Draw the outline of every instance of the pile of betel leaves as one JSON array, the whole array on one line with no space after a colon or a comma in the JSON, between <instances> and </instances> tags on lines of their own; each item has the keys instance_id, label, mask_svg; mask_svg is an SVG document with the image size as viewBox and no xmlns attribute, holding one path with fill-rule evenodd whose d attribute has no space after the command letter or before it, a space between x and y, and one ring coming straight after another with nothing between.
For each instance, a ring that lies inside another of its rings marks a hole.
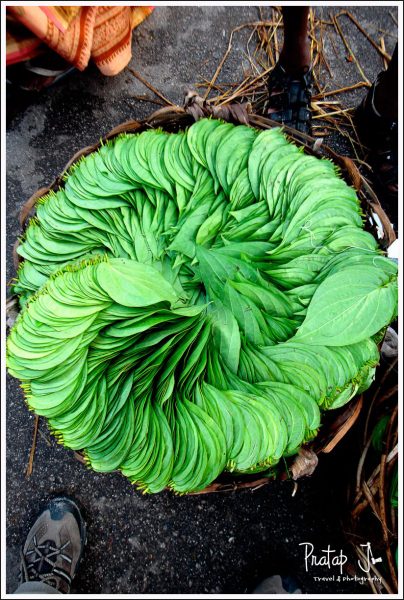
<instances>
[{"instance_id":1,"label":"pile of betel leaves","mask_svg":"<svg viewBox=\"0 0 404 600\"><path fill-rule=\"evenodd\" d=\"M10 373L21 380L29 408L47 418L51 430L66 447L83 450L88 464L97 471L119 470L146 492L157 492L168 486L179 493L204 489L224 470L248 473L268 470L283 457L292 455L318 432L322 411L341 406L371 384L379 357L377 344L397 311L397 268L378 248L373 236L363 230L363 217L356 194L339 176L332 162L307 155L287 140L280 129L262 131L204 118L184 132L169 134L155 130L119 136L71 167L61 188L42 197L17 252L24 258L13 287L23 307L7 341L7 362Z\"/></svg>"}]
</instances>

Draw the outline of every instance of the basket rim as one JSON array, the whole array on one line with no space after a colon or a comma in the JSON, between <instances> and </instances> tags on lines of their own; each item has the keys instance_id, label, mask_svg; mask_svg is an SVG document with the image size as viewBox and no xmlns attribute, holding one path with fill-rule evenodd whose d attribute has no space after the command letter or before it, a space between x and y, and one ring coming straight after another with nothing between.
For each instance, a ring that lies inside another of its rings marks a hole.
<instances>
[{"instance_id":1,"label":"basket rim","mask_svg":"<svg viewBox=\"0 0 404 600\"><path fill-rule=\"evenodd\" d=\"M217 118L237 124L244 124L257 129L268 129L279 127L279 123L255 113L247 111L248 105L240 115L227 112L223 114L215 107L205 106L203 115L196 115L192 110L192 104L187 107L171 106L158 109L142 120L130 120L122 122L104 135L96 143L82 148L75 153L65 165L62 171L49 185L36 190L24 204L21 209L19 219L21 227L24 229L38 198L53 190L63 187L63 177L71 166L83 157L96 151L105 143L123 133L140 133L145 130L159 128L180 130L185 128L198 120L199 116ZM348 184L354 188L366 208L378 216L382 225L385 241L384 245L387 249L397 238L391 223L369 183L351 158L339 154L322 142L321 138L314 138L285 125L281 128L293 142L304 148L305 152L319 157L331 159L340 169Z\"/></svg>"}]
</instances>

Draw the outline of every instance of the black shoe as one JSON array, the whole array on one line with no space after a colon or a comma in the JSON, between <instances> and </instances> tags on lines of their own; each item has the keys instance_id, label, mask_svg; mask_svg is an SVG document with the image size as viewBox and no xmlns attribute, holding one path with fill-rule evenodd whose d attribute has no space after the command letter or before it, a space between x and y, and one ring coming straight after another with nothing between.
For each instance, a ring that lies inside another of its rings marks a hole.
<instances>
[{"instance_id":1,"label":"black shoe","mask_svg":"<svg viewBox=\"0 0 404 600\"><path fill-rule=\"evenodd\" d=\"M287 73L280 63L277 63L270 74L268 82L268 100L264 109L264 114L269 118L282 124L284 124L306 134L311 135L311 113L310 109L312 80L311 69L307 67L303 69L301 75L293 76Z\"/></svg>"},{"instance_id":2,"label":"black shoe","mask_svg":"<svg viewBox=\"0 0 404 600\"><path fill-rule=\"evenodd\" d=\"M43 512L38 518L28 534L21 556L21 582L31 582L35 581L45 583L63 593L69 593L72 580L76 574L83 550L86 535L84 521L76 504L68 498L61 497L51 500Z\"/></svg>"},{"instance_id":3,"label":"black shoe","mask_svg":"<svg viewBox=\"0 0 404 600\"><path fill-rule=\"evenodd\" d=\"M369 150L367 161L372 168L375 191L379 198L385 211L397 229L398 219L398 125L396 121L381 115L377 111L374 104L374 91L380 80L378 78L370 89L360 105L356 110L354 117L358 135L360 140Z\"/></svg>"}]
</instances>

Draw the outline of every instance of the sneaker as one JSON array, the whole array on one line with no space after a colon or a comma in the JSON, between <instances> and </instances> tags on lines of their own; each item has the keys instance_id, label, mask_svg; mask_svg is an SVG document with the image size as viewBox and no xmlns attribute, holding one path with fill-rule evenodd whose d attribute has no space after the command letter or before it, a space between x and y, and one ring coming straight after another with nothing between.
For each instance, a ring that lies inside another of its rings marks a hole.
<instances>
[{"instance_id":1,"label":"sneaker","mask_svg":"<svg viewBox=\"0 0 404 600\"><path fill-rule=\"evenodd\" d=\"M78 507L72 500L64 497L59 497L50 501L46 508L38 518L28 534L24 547L21 553L21 582L41 582L53 587L60 592L69 593L72 580L76 574L81 557L86 538L85 524Z\"/></svg>"},{"instance_id":2,"label":"sneaker","mask_svg":"<svg viewBox=\"0 0 404 600\"><path fill-rule=\"evenodd\" d=\"M287 73L280 63L277 63L273 70L271 71L268 82L268 99L264 109L264 113L268 118L293 128L298 131L307 134L311 135L311 112L310 108L311 98L312 78L311 69L307 67L297 76L293 76Z\"/></svg>"}]
</instances>

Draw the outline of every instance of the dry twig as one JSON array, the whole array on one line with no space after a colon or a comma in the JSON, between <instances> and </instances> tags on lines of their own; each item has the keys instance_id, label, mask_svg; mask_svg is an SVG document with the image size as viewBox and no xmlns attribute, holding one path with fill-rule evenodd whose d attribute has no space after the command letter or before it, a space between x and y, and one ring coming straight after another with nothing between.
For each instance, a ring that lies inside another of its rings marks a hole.
<instances>
[{"instance_id":1,"label":"dry twig","mask_svg":"<svg viewBox=\"0 0 404 600\"><path fill-rule=\"evenodd\" d=\"M385 43L384 38L382 35L380 38L380 46L383 51L385 51ZM388 66L388 62L385 56L383 56L383 65L385 70L387 70Z\"/></svg>"},{"instance_id":2,"label":"dry twig","mask_svg":"<svg viewBox=\"0 0 404 600\"><path fill-rule=\"evenodd\" d=\"M352 512L352 517L355 518L365 509L369 502L366 499L361 501L362 495L362 490L359 490L353 502L353 506L355 507ZM376 466L376 467L369 478L367 479L366 483L372 494L375 495L379 486L379 482L380 464ZM398 455L398 445L396 444L394 448L388 453L386 460L389 470L393 467Z\"/></svg>"},{"instance_id":3,"label":"dry twig","mask_svg":"<svg viewBox=\"0 0 404 600\"><path fill-rule=\"evenodd\" d=\"M346 48L349 53L349 56L355 63L359 72L364 80L371 86L371 83L365 74L358 60L352 50L341 28L336 16L333 17L335 27L341 38Z\"/></svg>"},{"instance_id":4,"label":"dry twig","mask_svg":"<svg viewBox=\"0 0 404 600\"><path fill-rule=\"evenodd\" d=\"M325 98L326 97L332 96L350 91L363 87L367 87L367 88L371 85L367 82L362 81L354 84L353 85L335 89L328 92L324 92L321 94L314 96L313 97L314 100L318 98L319 97Z\"/></svg>"},{"instance_id":5,"label":"dry twig","mask_svg":"<svg viewBox=\"0 0 404 600\"><path fill-rule=\"evenodd\" d=\"M356 19L350 12L346 10L341 10L335 17L336 19L341 16L346 15L357 28L365 37L369 42L381 55L384 59L391 60L391 56L386 52L385 48L378 45L364 29Z\"/></svg>"},{"instance_id":6,"label":"dry twig","mask_svg":"<svg viewBox=\"0 0 404 600\"><path fill-rule=\"evenodd\" d=\"M133 69L130 67L128 67L129 72L149 89L167 105L171 106L175 106L174 103L169 100L162 94L151 84L137 72Z\"/></svg>"},{"instance_id":7,"label":"dry twig","mask_svg":"<svg viewBox=\"0 0 404 600\"><path fill-rule=\"evenodd\" d=\"M388 594L394 594L394 592L391 587L387 582L378 569L374 566L372 562L370 562L369 565L374 574L381 582L385 589ZM358 555L364 562L364 564L367 564L367 558L364 553L361 549L360 547L355 545L355 549Z\"/></svg>"},{"instance_id":8,"label":"dry twig","mask_svg":"<svg viewBox=\"0 0 404 600\"><path fill-rule=\"evenodd\" d=\"M386 520L385 480L387 454L383 451L380 464L380 475L379 494L380 500L379 504L380 508L380 515L383 531L383 535L390 574L396 588L398 585L390 543L390 536ZM398 405L396 405L395 409L394 409L389 422L387 430L387 435L386 444L387 448L391 438L393 425L397 417L398 409Z\"/></svg>"},{"instance_id":9,"label":"dry twig","mask_svg":"<svg viewBox=\"0 0 404 600\"><path fill-rule=\"evenodd\" d=\"M25 474L27 479L31 476L33 469L33 463L35 454L37 437L39 422L39 415L35 415L34 428L33 435L33 439L30 451L28 463Z\"/></svg>"},{"instance_id":10,"label":"dry twig","mask_svg":"<svg viewBox=\"0 0 404 600\"><path fill-rule=\"evenodd\" d=\"M280 18L277 24L274 28L273 34L274 40L274 47L275 57L275 61L276 63L279 59L279 49L278 44L277 29L280 24L281 24L282 18Z\"/></svg>"},{"instance_id":11,"label":"dry twig","mask_svg":"<svg viewBox=\"0 0 404 600\"><path fill-rule=\"evenodd\" d=\"M215 83L232 49L233 36L237 32L243 29L250 27L256 28L262 26L272 25L272 21L258 21L256 22L245 23L236 27L231 31L228 46L215 72L207 89L203 98L205 100L207 100L213 84ZM279 26L279 24L276 25Z\"/></svg>"},{"instance_id":12,"label":"dry twig","mask_svg":"<svg viewBox=\"0 0 404 600\"><path fill-rule=\"evenodd\" d=\"M390 374L395 368L399 358L395 358L386 370L383 376L380 381L378 386L372 398L369 408L364 429L364 433L363 437L365 443L368 437L368 432L369 422L373 407L384 384Z\"/></svg>"},{"instance_id":13,"label":"dry twig","mask_svg":"<svg viewBox=\"0 0 404 600\"><path fill-rule=\"evenodd\" d=\"M398 26L398 22L396 18L392 12L393 11L389 11L389 14L391 17L396 26Z\"/></svg>"}]
</instances>

